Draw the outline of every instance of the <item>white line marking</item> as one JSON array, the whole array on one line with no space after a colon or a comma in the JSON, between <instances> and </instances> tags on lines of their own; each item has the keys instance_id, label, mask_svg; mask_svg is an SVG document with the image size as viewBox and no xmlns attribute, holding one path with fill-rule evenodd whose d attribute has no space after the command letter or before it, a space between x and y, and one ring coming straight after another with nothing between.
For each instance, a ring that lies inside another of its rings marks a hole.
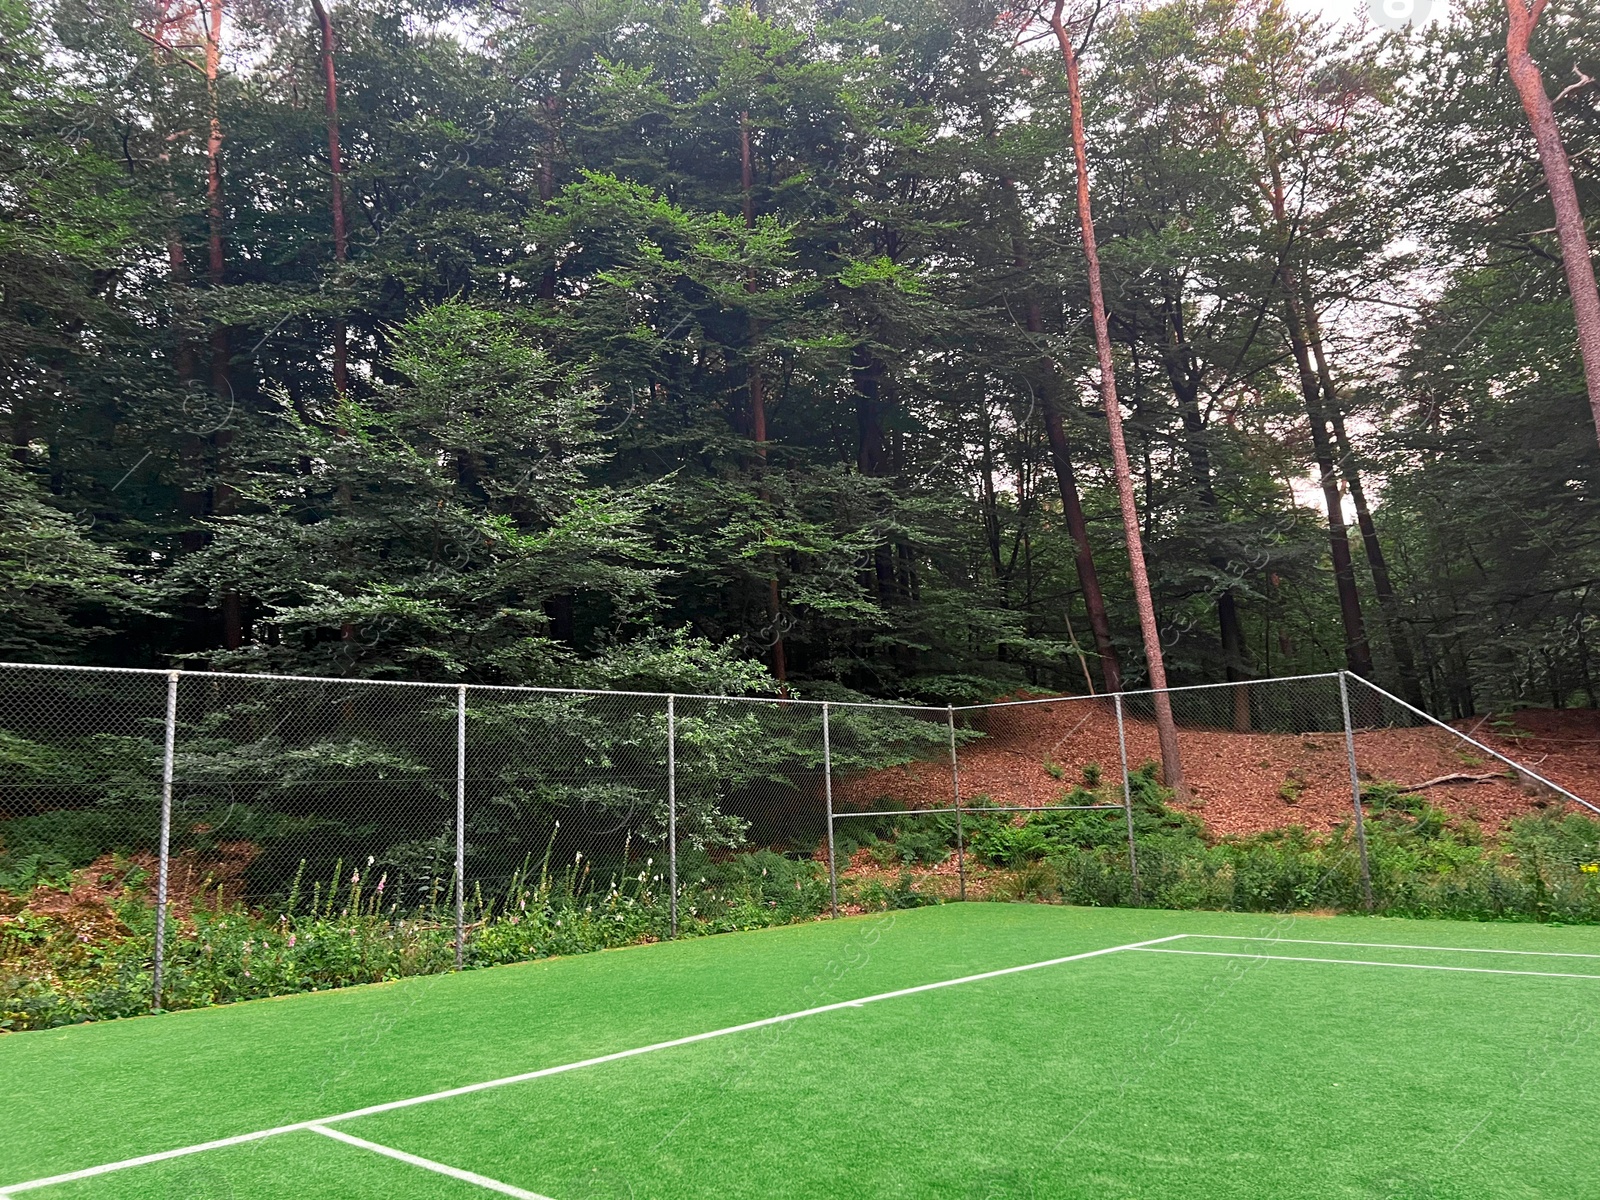
<instances>
[{"instance_id":1,"label":"white line marking","mask_svg":"<svg viewBox=\"0 0 1600 1200\"><path fill-rule=\"evenodd\" d=\"M549 1200L549 1198L494 1179L411 1154L388 1146L358 1138L316 1123L306 1127L311 1131L341 1142L493 1191L523 1200Z\"/></svg>"},{"instance_id":2,"label":"white line marking","mask_svg":"<svg viewBox=\"0 0 1600 1200\"><path fill-rule=\"evenodd\" d=\"M1569 952L1539 951L1398 944L1392 944L1233 935L1188 934L1188 939L1227 940L1349 947L1419 950L1452 953L1456 952L1506 955L1600 959L1600 954Z\"/></svg>"},{"instance_id":3,"label":"white line marking","mask_svg":"<svg viewBox=\"0 0 1600 1200\"><path fill-rule=\"evenodd\" d=\"M1116 946L906 988L852 1000L843 1001L559 1065L357 1109L338 1114L196 1144L0 1187L0 1200L8 1200L11 1194L104 1174L328 1124L345 1121L524 1082L835 1011L858 1008L873 1003L1142 948L1180 939L1188 935L1179 934Z\"/></svg>"},{"instance_id":4,"label":"white line marking","mask_svg":"<svg viewBox=\"0 0 1600 1200\"><path fill-rule=\"evenodd\" d=\"M1185 950L1147 946L1135 946L1128 949L1152 953L1238 958L1246 958L1261 961L1277 961L1351 965L1437 971L1594 980L1600 980L1600 975L1532 971L1360 960L1246 953L1240 952Z\"/></svg>"},{"instance_id":5,"label":"white line marking","mask_svg":"<svg viewBox=\"0 0 1600 1200\"><path fill-rule=\"evenodd\" d=\"M9 1200L13 1193L99 1175L114 1171L146 1165L181 1156L247 1143L309 1127L312 1122L303 1122L219 1139L173 1150L153 1153L108 1164L7 1186L0 1189L0 1196Z\"/></svg>"}]
</instances>

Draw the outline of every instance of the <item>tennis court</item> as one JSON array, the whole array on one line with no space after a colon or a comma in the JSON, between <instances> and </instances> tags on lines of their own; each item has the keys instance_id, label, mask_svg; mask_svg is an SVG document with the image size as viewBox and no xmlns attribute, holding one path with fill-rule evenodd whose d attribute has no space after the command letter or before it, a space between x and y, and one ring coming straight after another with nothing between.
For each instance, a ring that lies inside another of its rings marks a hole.
<instances>
[{"instance_id":1,"label":"tennis court","mask_svg":"<svg viewBox=\"0 0 1600 1200\"><path fill-rule=\"evenodd\" d=\"M707 938L0 1039L6 1119L0 1142L0 1197L549 1197L1157 1197L1538 1197L1600 1195L1600 1130L1591 1102L1600 1061L1600 940L1590 929L972 903Z\"/></svg>"}]
</instances>

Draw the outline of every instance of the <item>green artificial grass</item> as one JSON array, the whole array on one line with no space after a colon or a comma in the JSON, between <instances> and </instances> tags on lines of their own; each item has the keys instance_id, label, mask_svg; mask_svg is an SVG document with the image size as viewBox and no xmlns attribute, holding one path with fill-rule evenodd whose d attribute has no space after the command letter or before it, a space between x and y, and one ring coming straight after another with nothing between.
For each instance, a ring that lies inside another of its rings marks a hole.
<instances>
[{"instance_id":1,"label":"green artificial grass","mask_svg":"<svg viewBox=\"0 0 1600 1200\"><path fill-rule=\"evenodd\" d=\"M562 1200L606 1197L945 1196L976 1200L1016 1197L1382 1197L1395 1200L1600 1194L1600 1133L1582 1105L1600 1061L1600 981L1125 952L845 1009L501 1088L340 1123L338 1129ZM863 917L0 1038L0 1070L8 1120L0 1144L0 1185L308 1119L904 987L1182 932L1600 954L1595 930L1543 926L967 904ZM19 1195L57 1197L445 1196L493 1194L304 1131ZM1188 939L1182 949L1600 974L1600 961Z\"/></svg>"}]
</instances>

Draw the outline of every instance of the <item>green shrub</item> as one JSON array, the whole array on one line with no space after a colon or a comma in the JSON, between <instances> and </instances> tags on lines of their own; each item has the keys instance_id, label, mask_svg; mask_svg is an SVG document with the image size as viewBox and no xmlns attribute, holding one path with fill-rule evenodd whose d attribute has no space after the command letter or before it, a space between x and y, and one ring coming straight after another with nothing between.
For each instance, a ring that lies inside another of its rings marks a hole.
<instances>
[{"instance_id":1,"label":"green shrub","mask_svg":"<svg viewBox=\"0 0 1600 1200\"><path fill-rule=\"evenodd\" d=\"M1086 905L1246 911L1365 910L1355 838L1347 826L1319 836L1297 827L1244 837L1209 840L1197 818L1171 809L1150 763L1131 775L1139 886L1136 896L1121 810L966 815L969 861L989 867L993 897ZM419 901L397 902L379 863L377 880L339 865L307 889L303 863L276 906L254 909L221 894L169 926L166 1007L180 1008L446 971L454 967L454 897L436 889ZM1600 821L1577 815L1548 814L1517 819L1497 844L1486 843L1477 828L1389 785L1368 784L1367 839L1376 912L1396 916L1600 923ZM93 930L10 903L1 904L0 959L0 1030L38 1028L145 1012L150 1000L154 917L141 871L126 870L121 894ZM621 859L602 874L524 862L495 897L469 897L464 965L479 967L659 939L670 933L670 896L659 864ZM758 928L816 918L829 911L830 887L824 863L765 851L719 858L686 846L679 855L679 929L686 936ZM851 847L867 845L896 873L891 878L841 879L841 903L858 909L908 908L938 901L919 887L914 867L945 861L955 844L955 817L942 815L844 822L836 842L842 861ZM5 869L48 884L70 858L27 860L33 851L5 858ZM1072 803L1101 803L1118 780L1095 791L1075 789Z\"/></svg>"}]
</instances>

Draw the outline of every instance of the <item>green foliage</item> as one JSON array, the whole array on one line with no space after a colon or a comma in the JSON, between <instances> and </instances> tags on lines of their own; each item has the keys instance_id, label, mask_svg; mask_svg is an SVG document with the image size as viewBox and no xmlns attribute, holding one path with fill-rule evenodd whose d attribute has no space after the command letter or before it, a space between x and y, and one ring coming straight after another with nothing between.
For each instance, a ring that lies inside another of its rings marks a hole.
<instances>
[{"instance_id":1,"label":"green foliage","mask_svg":"<svg viewBox=\"0 0 1600 1200\"><path fill-rule=\"evenodd\" d=\"M144 590L133 580L131 570L110 550L92 540L84 526L48 502L37 481L21 472L13 461L0 461L0 553L0 659L15 661L63 660L77 657L89 643L112 632L110 623L139 613Z\"/></svg>"},{"instance_id":2,"label":"green foliage","mask_svg":"<svg viewBox=\"0 0 1600 1200\"><path fill-rule=\"evenodd\" d=\"M229 666L310 671L332 651L340 657L340 673L453 677L471 670L512 683L567 671L568 652L549 638L542 606L558 596L587 596L624 619L648 601L654 577L638 527L642 501L590 484L587 476L603 459L595 429L597 396L572 370L554 365L517 319L460 302L448 302L419 312L390 333L392 379L368 399L338 402L313 421L286 402L252 477L257 513L218 519L212 544L188 559L189 576L217 596L234 587L262 600L262 640L227 657ZM327 474L309 479L291 465L311 459L330 465Z\"/></svg>"},{"instance_id":3,"label":"green foliage","mask_svg":"<svg viewBox=\"0 0 1600 1200\"><path fill-rule=\"evenodd\" d=\"M977 9L873 4L819 13L678 3L528 4L484 10L479 38L385 0L352 0L336 14L347 253L335 258L324 121L300 85L321 73L312 29L300 18L259 22L211 90L179 56L151 50L147 11L130 0L3 0L0 107L0 387L8 452L0 495L0 650L6 657L488 681L660 685L706 671L706 686L764 693L778 661L798 690L980 702L1016 688L1083 688L1089 612L1043 421L1053 411L1070 448L1113 644L1136 679L1140 634L1110 512L1116 505L1099 415L1087 407L1086 305L1058 53ZM1356 435L1340 461L1369 479L1397 597L1365 611L1388 683L1409 637L1427 702L1442 710L1593 702L1596 455L1549 234L1518 104L1496 71L1502 17L1473 5L1408 40L1356 39L1285 11L1171 2L1122 10L1098 26L1083 78L1105 275L1156 599L1175 682L1340 666L1325 533L1292 484L1307 470L1302 397L1281 295L1280 250L1304 287L1307 314L1347 303L1352 277L1404 295L1424 270L1435 282L1417 305L1362 311L1374 338L1329 341L1325 405ZM1543 31L1551 61L1589 62L1597 26L1579 16ZM1275 215L1261 188L1274 171L1307 202ZM1563 109L1573 162L1592 159L1593 130ZM1239 663L1224 661L1222 612L1238 613ZM1253 97L1268 76L1289 100L1260 109ZM213 101L224 137L216 165L206 150ZM223 189L217 229L206 192L213 164ZM336 340L349 370L335 387Z\"/></svg>"},{"instance_id":4,"label":"green foliage","mask_svg":"<svg viewBox=\"0 0 1600 1200\"><path fill-rule=\"evenodd\" d=\"M449 970L453 968L453 900L444 888L416 903L402 903L382 865L346 873L341 863L324 884L299 871L278 906L257 908L218 895L175 923L169 937L167 1005L188 1007ZM1367 828L1377 912L1392 916L1600 923L1600 871L1586 870L1600 860L1600 822L1581 816L1538 816L1515 821L1502 845L1484 845L1473 831L1393 808L1374 815ZM1151 766L1136 776L1140 905L1281 913L1313 908L1364 911L1355 846L1347 828L1319 838L1297 828L1211 843L1190 816L1167 810ZM22 909L0 917L0 1028L32 1028L139 1013L147 1006L153 913L141 897L149 882L140 871L124 869L122 897L111 902L112 923L87 934L70 922ZM467 906L467 966L484 966L660 939L668 933L668 905L660 864L640 858L592 872L551 868L548 857L541 866L529 860L490 899L475 891ZM1135 904L1121 813L1038 813L1021 822L968 818L969 869L979 869L993 898L1104 906ZM831 900L824 864L765 851L717 860L690 848L681 856L680 931L686 936L766 927L826 915ZM934 902L916 871L944 860L954 845L954 819L896 818L864 841L895 874L841 879L841 903L859 910L913 907ZM68 883L33 874L25 885Z\"/></svg>"},{"instance_id":5,"label":"green foliage","mask_svg":"<svg viewBox=\"0 0 1600 1200\"><path fill-rule=\"evenodd\" d=\"M1080 556L1060 491L1075 471L1113 647L1137 681L1140 639L1094 382L1059 56L980 7L873 3L821 11L682 3L489 6L470 37L395 0L349 0L336 13L348 253L335 259L324 119L302 86L321 68L303 20L265 22L209 90L180 57L151 50L146 7L127 0L0 1L0 658L375 677L833 699L836 771L905 767L948 751L940 723L846 704L867 696L955 703L1094 685ZM1593 581L1600 577L1600 463L1524 117L1500 70L1503 14L1474 4L1407 39L1357 39L1276 6L1165 2L1122 8L1097 27L1083 78L1106 284L1155 597L1174 683L1344 665L1321 514L1300 499L1307 415L1288 312L1345 313L1372 337L1326 339L1322 405L1352 436L1338 461L1367 482L1396 594L1381 604L1358 578L1381 676L1443 714L1597 703ZM425 744L449 739L447 705L409 712L410 741L348 696L238 694L209 716L185 713L181 838L209 854L230 837L252 843L248 903L282 902L303 859L316 878L369 855L408 907L436 901L449 859L447 790ZM522 695L471 714L498 768L469 782L470 871L498 897L530 862L568 863L601 827L632 831L608 877L664 844L657 710ZM152 848L158 696L115 713L106 694L28 678L0 719L0 877L19 892L100 857ZM746 843L808 854L819 829L783 830L782 808L821 764L813 710L702 703L680 709L680 833L716 885L718 922L756 921L815 905L815 873L723 877L721 856ZM1384 903L1445 911L1582 912L1564 873L1587 835L1518 827L1500 856L1422 798L1368 787ZM1142 770L1133 786L1149 896L1170 904L1349 906L1348 845L1293 833L1209 844ZM1116 812L973 819L973 854L1029 895L1128 900ZM943 816L844 823L840 837L907 879L947 858L955 832ZM1579 10L1540 30L1546 63L1593 62L1600 24ZM509 955L604 938L502 915ZM426 922L392 945L366 938L373 971L435 961ZM1596 130L1575 91L1557 114L1574 163L1596 160ZM1069 797L1119 799L1093 765ZM225 136L215 164L200 133L215 115ZM1578 170L1585 212L1600 210L1594 177ZM637 937L656 927L632 910L617 925ZM222 188L216 228L206 190L214 166ZM1273 211L1270 178L1302 201ZM305 977L354 978L361 958Z\"/></svg>"}]
</instances>

